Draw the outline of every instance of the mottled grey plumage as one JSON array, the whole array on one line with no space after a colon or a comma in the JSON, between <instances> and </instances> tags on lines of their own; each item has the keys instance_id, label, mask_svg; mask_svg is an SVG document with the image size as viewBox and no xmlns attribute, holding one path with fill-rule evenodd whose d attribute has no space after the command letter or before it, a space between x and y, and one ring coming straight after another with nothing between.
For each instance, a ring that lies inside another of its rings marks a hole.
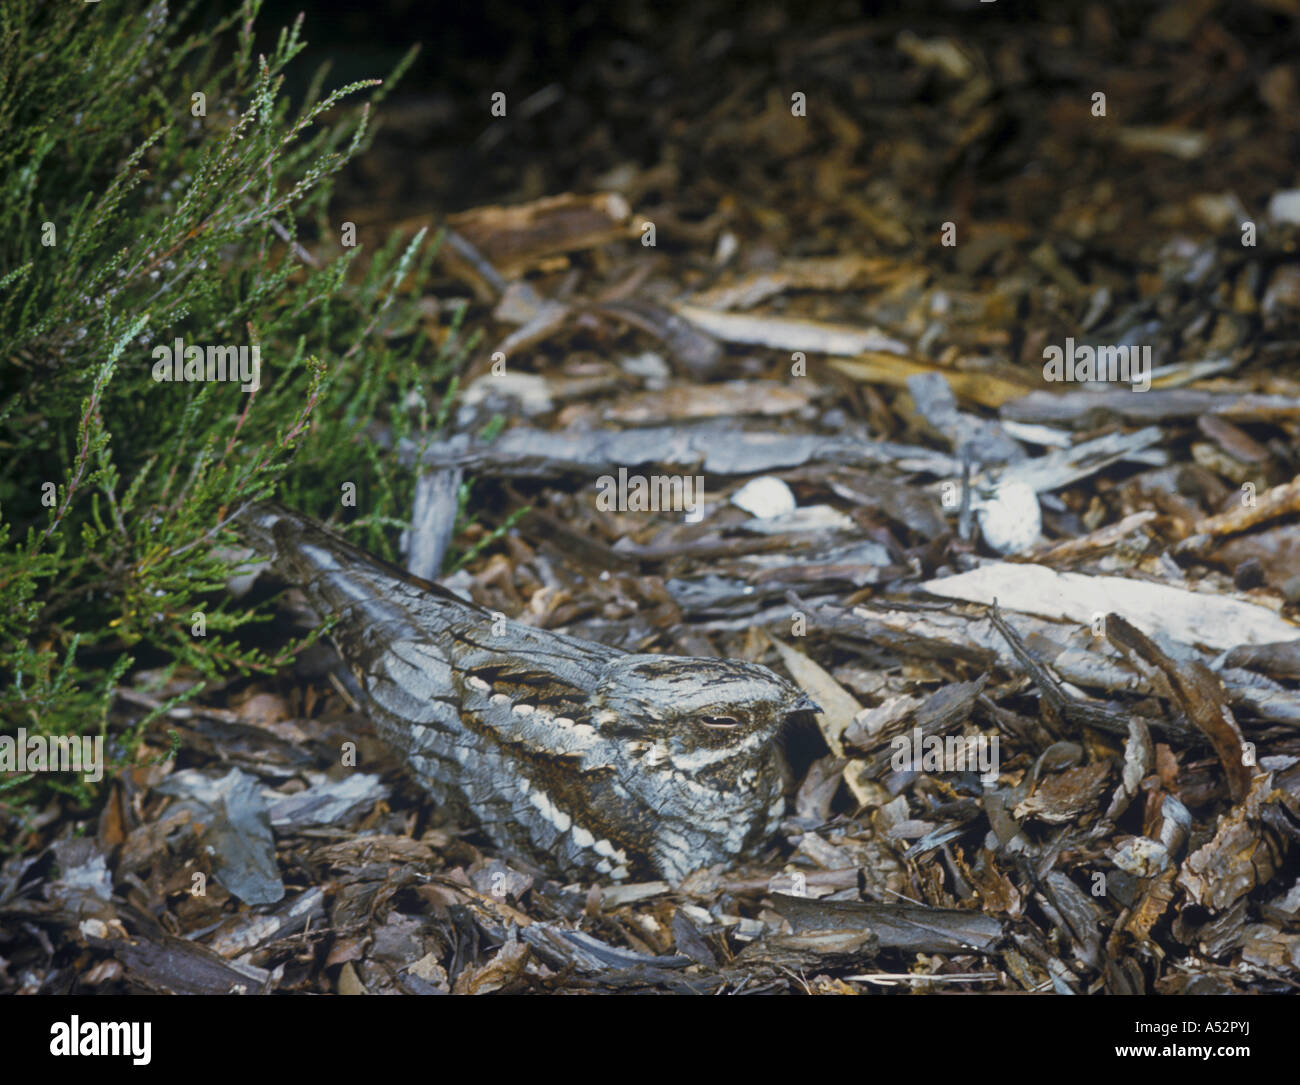
<instances>
[{"instance_id":1,"label":"mottled grey plumage","mask_svg":"<svg viewBox=\"0 0 1300 1085\"><path fill-rule=\"evenodd\" d=\"M594 872L615 878L658 874L676 883L696 868L731 862L772 834L782 809L781 788L773 741L787 715L815 707L802 692L763 666L740 661L636 654L506 620L374 558L309 519L276 504L248 506L239 516L240 531L280 577L300 587L320 615L339 615L332 637L366 694L366 707L384 738L401 751L419 782L440 802L472 814L498 846L565 873Z\"/></svg>"}]
</instances>

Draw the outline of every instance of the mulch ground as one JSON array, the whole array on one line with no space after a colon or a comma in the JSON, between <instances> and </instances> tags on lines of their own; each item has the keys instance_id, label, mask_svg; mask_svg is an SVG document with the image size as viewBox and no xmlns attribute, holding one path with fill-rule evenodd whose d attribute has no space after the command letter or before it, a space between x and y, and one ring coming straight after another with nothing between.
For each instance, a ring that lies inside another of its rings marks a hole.
<instances>
[{"instance_id":1,"label":"mulch ground","mask_svg":"<svg viewBox=\"0 0 1300 1085\"><path fill-rule=\"evenodd\" d=\"M429 87L418 71L386 106L378 145L352 175L337 216L367 229L446 225L438 276L424 303L431 357L458 306L481 335L446 434L423 449L392 449L393 470L472 478L479 523L456 545L471 546L520 509L530 511L453 579L455 586L510 616L634 650L756 659L794 677L825 707L817 731L788 736L789 809L780 833L751 863L669 884L564 884L492 852L472 826L441 821L317 655L275 678L239 679L160 719L138 765L114 778L93 815L51 806L0 869L0 991L224 991L1161 992L1289 991L1300 972L1300 455L1300 227L1297 15L1291 4L1171 4L1130 12L1094 5L1029 21L992 10L835 23L769 8L742 20L714 5L680 18L643 12L641 34L586 35L563 70L461 57ZM602 475L702 477L700 512L600 507ZM1083 380L1081 348L1129 348L1150 380ZM168 696L129 675L109 733ZM1079 359L1072 381L1044 379L1052 347ZM484 105L496 88L509 96L505 118Z\"/></svg>"}]
</instances>

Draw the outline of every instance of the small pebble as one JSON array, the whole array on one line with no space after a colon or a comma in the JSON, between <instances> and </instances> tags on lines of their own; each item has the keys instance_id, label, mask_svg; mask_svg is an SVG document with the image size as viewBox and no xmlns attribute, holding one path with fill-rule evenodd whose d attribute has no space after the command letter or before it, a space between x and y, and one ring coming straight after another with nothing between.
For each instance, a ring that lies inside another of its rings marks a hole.
<instances>
[{"instance_id":1,"label":"small pebble","mask_svg":"<svg viewBox=\"0 0 1300 1085\"><path fill-rule=\"evenodd\" d=\"M787 484L778 478L768 476L754 479L742 486L730 499L732 503L759 519L769 519L794 512L796 505L795 497Z\"/></svg>"},{"instance_id":2,"label":"small pebble","mask_svg":"<svg viewBox=\"0 0 1300 1085\"><path fill-rule=\"evenodd\" d=\"M1026 483L1012 482L996 486L993 498L983 500L978 509L978 520L985 542L999 554L1017 553L1031 547L1038 539L1041 532L1041 510L1034 490Z\"/></svg>"}]
</instances>

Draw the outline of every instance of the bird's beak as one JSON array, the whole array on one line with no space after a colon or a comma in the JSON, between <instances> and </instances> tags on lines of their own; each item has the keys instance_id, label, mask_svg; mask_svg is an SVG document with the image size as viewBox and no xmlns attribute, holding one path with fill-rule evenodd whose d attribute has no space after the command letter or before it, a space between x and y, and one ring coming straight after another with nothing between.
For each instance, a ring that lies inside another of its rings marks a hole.
<instances>
[{"instance_id":1,"label":"bird's beak","mask_svg":"<svg viewBox=\"0 0 1300 1085\"><path fill-rule=\"evenodd\" d=\"M797 701L791 706L790 711L794 712L811 711L816 713L820 713L824 710L805 692L801 691L801 695Z\"/></svg>"}]
</instances>

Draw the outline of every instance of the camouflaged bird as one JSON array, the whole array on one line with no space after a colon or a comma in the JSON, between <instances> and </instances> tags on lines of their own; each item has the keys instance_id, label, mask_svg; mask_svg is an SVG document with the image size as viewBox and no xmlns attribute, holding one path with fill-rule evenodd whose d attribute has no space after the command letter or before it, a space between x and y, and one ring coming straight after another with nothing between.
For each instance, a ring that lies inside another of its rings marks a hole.
<instances>
[{"instance_id":1,"label":"camouflaged bird","mask_svg":"<svg viewBox=\"0 0 1300 1085\"><path fill-rule=\"evenodd\" d=\"M279 505L262 502L243 509L236 520L242 534L279 577L301 588L318 614L338 616L331 637L363 689L365 706L383 738L401 752L418 782L442 804L473 816L498 847L564 874L594 873L615 879L660 875L675 884L697 868L731 863L771 836L783 810L782 788L774 741L788 715L817 709L804 693L762 665L732 660L635 654L505 619L367 554L308 518Z\"/></svg>"}]
</instances>

